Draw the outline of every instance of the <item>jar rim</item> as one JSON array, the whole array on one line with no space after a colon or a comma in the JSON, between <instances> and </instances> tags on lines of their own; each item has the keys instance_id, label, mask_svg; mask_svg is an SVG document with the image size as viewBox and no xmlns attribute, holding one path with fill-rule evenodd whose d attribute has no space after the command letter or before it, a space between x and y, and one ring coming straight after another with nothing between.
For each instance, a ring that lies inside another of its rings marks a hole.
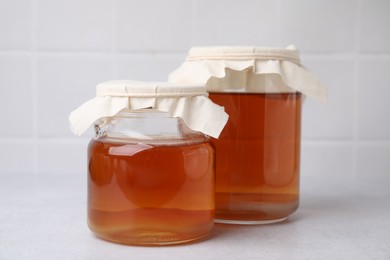
<instances>
[{"instance_id":1,"label":"jar rim","mask_svg":"<svg viewBox=\"0 0 390 260\"><path fill-rule=\"evenodd\" d=\"M294 45L290 45L285 48L269 47L260 47L238 46L219 46L199 47L195 47L191 48L187 57L187 61L204 60L253 60L251 59L260 60L287 60L294 63L298 64L300 63L299 52Z\"/></svg>"},{"instance_id":2,"label":"jar rim","mask_svg":"<svg viewBox=\"0 0 390 260\"><path fill-rule=\"evenodd\" d=\"M96 88L96 92L97 96L127 97L149 97L151 98L178 97L208 96L208 95L204 84L184 84L164 82L146 82L127 80L114 80L103 82L98 84Z\"/></svg>"}]
</instances>

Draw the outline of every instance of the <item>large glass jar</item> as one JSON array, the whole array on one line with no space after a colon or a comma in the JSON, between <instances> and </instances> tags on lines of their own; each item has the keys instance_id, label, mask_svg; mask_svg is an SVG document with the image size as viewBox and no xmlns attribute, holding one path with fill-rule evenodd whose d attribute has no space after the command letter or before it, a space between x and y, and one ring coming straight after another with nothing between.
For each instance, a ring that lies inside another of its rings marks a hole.
<instances>
[{"instance_id":1,"label":"large glass jar","mask_svg":"<svg viewBox=\"0 0 390 260\"><path fill-rule=\"evenodd\" d=\"M252 224L272 223L284 220L299 207L299 179L302 94L323 99L323 88L308 71L301 67L297 50L292 48L284 49L244 47L209 47L191 49L186 61L183 65L170 75L170 82L205 82L211 100L224 107L229 116L229 121L218 139L212 139L216 149L216 221L225 223Z\"/></svg>"},{"instance_id":2,"label":"large glass jar","mask_svg":"<svg viewBox=\"0 0 390 260\"><path fill-rule=\"evenodd\" d=\"M298 208L299 200L300 131L301 127L301 93L274 93L270 94L250 93L218 93L212 92L209 97L215 102L225 107L226 111L229 115L229 120L219 139L211 140L215 145L217 154L216 161L217 176L216 183L216 217L221 222L267 223L281 221L291 214Z\"/></svg>"},{"instance_id":3,"label":"large glass jar","mask_svg":"<svg viewBox=\"0 0 390 260\"><path fill-rule=\"evenodd\" d=\"M204 86L196 88L172 87L166 84L152 85L128 82L105 83L108 88L98 88L98 97L86 103L71 115L71 124L76 129L81 119L99 118L95 123L96 137L91 140L88 149L88 226L98 237L115 242L134 245L169 245L191 242L207 237L212 229L215 209L215 153L207 134L217 136L226 123L219 120L209 120L215 117L227 117L222 108L214 104L208 99ZM116 112L112 110L121 107L121 101L115 98L121 99L125 107ZM101 117L101 113L113 113L113 115Z\"/></svg>"}]
</instances>

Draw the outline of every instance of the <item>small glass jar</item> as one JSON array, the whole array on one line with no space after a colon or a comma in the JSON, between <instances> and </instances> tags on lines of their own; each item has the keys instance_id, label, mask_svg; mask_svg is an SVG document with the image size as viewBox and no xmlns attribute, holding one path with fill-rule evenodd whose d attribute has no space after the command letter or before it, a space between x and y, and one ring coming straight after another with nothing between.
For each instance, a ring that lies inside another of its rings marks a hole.
<instances>
[{"instance_id":1,"label":"small glass jar","mask_svg":"<svg viewBox=\"0 0 390 260\"><path fill-rule=\"evenodd\" d=\"M83 123L83 119L99 118L95 123L96 137L90 141L88 149L88 223L90 230L103 239L123 244L148 246L182 244L206 238L212 229L215 209L215 153L207 134L213 135L221 131L225 123L210 121L211 118L220 115L226 115L221 107L215 105L208 99L204 86L200 88L171 87L166 84L159 84L163 87L138 83L118 82L120 83L105 83L109 88L98 89L98 96L78 109L74 115L71 114L71 125L76 129L79 122ZM207 121L213 129L211 130L202 124ZM101 117L102 114L113 113L113 115ZM126 106L117 112L111 111L121 107ZM113 89L112 85L121 86Z\"/></svg>"},{"instance_id":2,"label":"small glass jar","mask_svg":"<svg viewBox=\"0 0 390 260\"><path fill-rule=\"evenodd\" d=\"M146 245L157 245L182 243L203 238L208 235L213 226L214 210L214 151L207 138L204 134L190 130L181 119L171 117L165 113L150 109L135 111L129 111L123 110L110 120L115 123L96 125L97 138L90 141L88 153L88 223L91 230L98 236L104 239L122 243Z\"/></svg>"},{"instance_id":3,"label":"small glass jar","mask_svg":"<svg viewBox=\"0 0 390 260\"><path fill-rule=\"evenodd\" d=\"M211 100L224 107L229 116L229 121L218 139L211 140L216 149L216 222L234 224L265 224L283 221L299 207L299 179L302 94L323 99L324 89L309 72L300 66L298 51L293 48L286 49L243 47L200 47L191 49L185 63L170 75L170 81L185 83L198 82L205 83Z\"/></svg>"}]
</instances>

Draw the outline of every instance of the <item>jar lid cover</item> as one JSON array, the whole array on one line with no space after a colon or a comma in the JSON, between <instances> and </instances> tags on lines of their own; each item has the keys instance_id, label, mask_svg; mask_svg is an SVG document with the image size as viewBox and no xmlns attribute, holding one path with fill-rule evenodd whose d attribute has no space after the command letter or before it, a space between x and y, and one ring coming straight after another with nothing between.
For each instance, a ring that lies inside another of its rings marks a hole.
<instances>
[{"instance_id":1,"label":"jar lid cover","mask_svg":"<svg viewBox=\"0 0 390 260\"><path fill-rule=\"evenodd\" d=\"M300 92L306 96L325 101L326 97L326 89L318 79L313 74L300 64L299 51L292 45L285 48L245 47L230 47L226 46L212 47L197 47L191 48L185 62L177 69L169 75L169 82L186 83L199 83L206 84L207 91L212 92L237 92L260 93L273 93Z\"/></svg>"},{"instance_id":2,"label":"jar lid cover","mask_svg":"<svg viewBox=\"0 0 390 260\"><path fill-rule=\"evenodd\" d=\"M124 80L118 81L109 81L98 84L96 88L96 97L83 104L69 115L69 120L72 132L77 135L80 135L84 132L97 120L101 118L114 116L120 111L124 109L134 110L150 108L156 109L160 111L167 112L172 116L182 118L189 128L217 138L224 127L228 119L228 115L224 112L224 108L213 103L209 98L204 85L192 85L172 83L144 82Z\"/></svg>"}]
</instances>

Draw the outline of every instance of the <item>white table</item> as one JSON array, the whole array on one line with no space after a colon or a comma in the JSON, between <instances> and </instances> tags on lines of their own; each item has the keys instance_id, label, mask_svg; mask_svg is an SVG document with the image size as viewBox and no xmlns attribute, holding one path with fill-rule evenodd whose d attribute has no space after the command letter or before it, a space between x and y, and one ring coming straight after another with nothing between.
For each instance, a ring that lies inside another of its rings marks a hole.
<instances>
[{"instance_id":1,"label":"white table","mask_svg":"<svg viewBox=\"0 0 390 260\"><path fill-rule=\"evenodd\" d=\"M60 175L0 175L0 260L29 259L181 259L222 259L354 259L390 259L390 179L373 181L362 185L332 184L328 181L316 178L301 178L301 205L298 211L285 222L271 225L255 226L216 225L212 237L205 241L195 244L167 247L139 247L119 245L98 239L88 230L86 223L86 174Z\"/></svg>"}]
</instances>

